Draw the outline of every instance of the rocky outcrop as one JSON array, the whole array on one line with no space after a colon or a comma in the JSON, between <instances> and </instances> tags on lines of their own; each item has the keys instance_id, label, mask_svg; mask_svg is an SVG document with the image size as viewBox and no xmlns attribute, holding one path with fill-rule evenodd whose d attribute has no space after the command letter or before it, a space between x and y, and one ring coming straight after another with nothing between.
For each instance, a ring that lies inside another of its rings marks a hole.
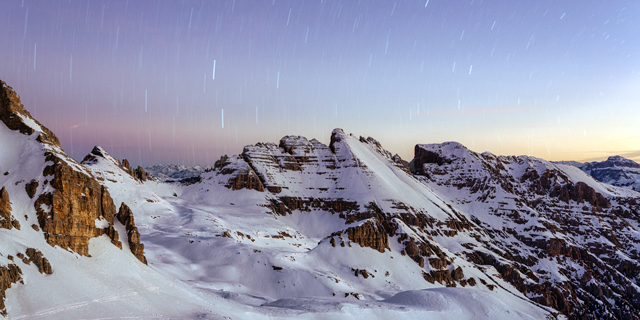
<instances>
[{"instance_id":1,"label":"rocky outcrop","mask_svg":"<svg viewBox=\"0 0 640 320\"><path fill-rule=\"evenodd\" d=\"M138 180L139 180L143 182L148 180L148 176L144 169L140 166L139 166L134 170L135 176Z\"/></svg>"},{"instance_id":2,"label":"rocky outcrop","mask_svg":"<svg viewBox=\"0 0 640 320\"><path fill-rule=\"evenodd\" d=\"M113 225L116 209L112 199L107 189L98 183L91 173L73 159L66 155L62 149L58 138L49 130L32 117L20 102L20 97L9 87L4 82L0 81L0 119L9 129L16 130L26 135L39 134L36 140L41 143L46 165L42 173L44 179L40 180L36 177L26 184L25 189L29 197L36 198L34 205L36 211L39 228L43 233L46 241L52 246L56 246L76 252L81 255L89 256L88 242L91 238L106 234L110 236L114 244L118 245L118 237ZM109 227L104 229L96 227L95 221L103 219L109 222ZM104 156L102 148L96 147L92 152L92 157L99 156ZM42 181L43 190L52 190L38 194L39 186ZM10 208L7 194L4 208ZM35 252L34 261L43 261Z\"/></svg>"},{"instance_id":3,"label":"rocky outcrop","mask_svg":"<svg viewBox=\"0 0 640 320\"><path fill-rule=\"evenodd\" d=\"M230 176L225 186L230 189L235 190L246 189L250 189L262 192L264 191L264 185L253 169L241 158L237 156L230 157L223 155L219 160L215 162L213 170L216 170L217 174Z\"/></svg>"},{"instance_id":4,"label":"rocky outcrop","mask_svg":"<svg viewBox=\"0 0 640 320\"><path fill-rule=\"evenodd\" d=\"M13 217L11 204L8 193L4 186L0 190L0 228L9 229L15 228L20 230L20 226L19 222Z\"/></svg>"},{"instance_id":5,"label":"rocky outcrop","mask_svg":"<svg viewBox=\"0 0 640 320\"><path fill-rule=\"evenodd\" d=\"M448 164L452 162L452 160L446 159L440 154L426 149L421 147L420 145L416 145L414 152L415 156L413 160L409 164L409 168L411 168L411 171L417 174L424 174L423 167L424 163L432 163L436 164L440 166L444 164Z\"/></svg>"},{"instance_id":6,"label":"rocky outcrop","mask_svg":"<svg viewBox=\"0 0 640 320\"><path fill-rule=\"evenodd\" d=\"M25 190L30 198L33 198L35 195L37 191L38 185L39 187L39 183L37 180L33 179L30 182L25 185Z\"/></svg>"},{"instance_id":7,"label":"rocky outcrop","mask_svg":"<svg viewBox=\"0 0 640 320\"><path fill-rule=\"evenodd\" d=\"M37 131L34 127L35 125L40 132L37 141L60 147L60 143L57 137L47 128L41 125L36 119L32 118L30 114L21 103L20 98L16 92L2 80L0 80L0 119L10 130L16 130L25 135L30 135ZM28 125L23 119L28 119L34 123L32 125Z\"/></svg>"},{"instance_id":8,"label":"rocky outcrop","mask_svg":"<svg viewBox=\"0 0 640 320\"><path fill-rule=\"evenodd\" d=\"M358 243L361 247L369 247L380 252L385 252L385 250L389 248L388 236L383 227L375 221L370 220L358 226L347 228L345 231L348 236L348 239L352 242Z\"/></svg>"},{"instance_id":9,"label":"rocky outcrop","mask_svg":"<svg viewBox=\"0 0 640 320\"><path fill-rule=\"evenodd\" d=\"M95 220L102 218L112 223L115 210L115 206L109 192L92 177L88 173L79 171L72 167L64 160L50 152L47 152L47 160L53 163L45 168L43 174L52 178L49 184L53 188L52 192L41 194L35 202L35 206L40 227L43 232L48 243L53 246L59 246L76 252L82 255L89 256L88 245L89 239L105 233L95 226Z\"/></svg>"},{"instance_id":10,"label":"rocky outcrop","mask_svg":"<svg viewBox=\"0 0 640 320\"><path fill-rule=\"evenodd\" d=\"M135 225L133 214L130 209L126 204L122 203L117 215L118 220L125 226L127 233L127 237L129 246L131 251L137 259L141 261L142 263L147 264L146 256L145 258L144 253L144 245L140 241L140 235L136 226Z\"/></svg>"},{"instance_id":11,"label":"rocky outcrop","mask_svg":"<svg viewBox=\"0 0 640 320\"><path fill-rule=\"evenodd\" d=\"M5 266L0 266L0 315L6 317L7 315L4 302L6 297L5 291L13 285L11 284L17 283L21 278L22 272L20 268L15 264L9 264Z\"/></svg>"},{"instance_id":12,"label":"rocky outcrop","mask_svg":"<svg viewBox=\"0 0 640 320\"><path fill-rule=\"evenodd\" d=\"M340 213L343 218L344 214L354 212L358 210L360 206L354 201L348 201L341 198L336 199L316 198L303 198L297 197L283 196L276 199L270 199L271 205L268 207L271 209L272 213L284 216L295 210L305 211L308 212L312 210L318 210L327 211L331 213Z\"/></svg>"},{"instance_id":13,"label":"rocky outcrop","mask_svg":"<svg viewBox=\"0 0 640 320\"><path fill-rule=\"evenodd\" d=\"M26 257L22 260L27 264L33 263L38 269L41 274L52 274L53 270L48 260L39 250L32 248L27 248L26 253Z\"/></svg>"},{"instance_id":14,"label":"rocky outcrop","mask_svg":"<svg viewBox=\"0 0 640 320\"><path fill-rule=\"evenodd\" d=\"M609 200L605 198L602 194L598 193L592 188L583 182L578 182L575 184L566 184L562 186L555 186L550 193L550 197L556 197L567 203L572 200L578 203L582 203L585 202L600 210L603 208L609 208L610 204Z\"/></svg>"}]
</instances>

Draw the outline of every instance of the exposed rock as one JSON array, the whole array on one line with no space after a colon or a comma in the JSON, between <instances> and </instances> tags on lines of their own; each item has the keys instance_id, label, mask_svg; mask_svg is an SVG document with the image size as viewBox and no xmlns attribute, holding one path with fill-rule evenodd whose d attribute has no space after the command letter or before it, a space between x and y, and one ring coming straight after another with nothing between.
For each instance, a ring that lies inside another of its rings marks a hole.
<instances>
[{"instance_id":1,"label":"exposed rock","mask_svg":"<svg viewBox=\"0 0 640 320\"><path fill-rule=\"evenodd\" d=\"M347 234L350 241L358 244L363 247L369 247L380 252L385 252L385 249L389 249L388 236L384 228L375 220L370 220L358 226L347 228L345 231Z\"/></svg>"},{"instance_id":2,"label":"exposed rock","mask_svg":"<svg viewBox=\"0 0 640 320\"><path fill-rule=\"evenodd\" d=\"M121 168L126 172L132 176L136 176L135 175L132 168L131 167L129 162L127 159L123 159L122 162Z\"/></svg>"},{"instance_id":3,"label":"exposed rock","mask_svg":"<svg viewBox=\"0 0 640 320\"><path fill-rule=\"evenodd\" d=\"M37 213L39 226L49 244L74 251L82 255L89 256L88 243L90 238L101 235L105 232L95 226L95 220L103 218L112 223L115 212L115 207L112 199L105 187L101 186L88 171L62 151L58 138L49 130L32 117L20 102L19 96L9 87L5 83L0 81L0 119L10 129L29 135L40 132L36 140L43 144L45 151L44 156L48 164L44 169L42 174L47 178L53 191L42 193L37 196L38 181L34 179L26 184L26 191L30 197L37 197L34 206ZM100 148L94 148L94 152L100 153Z\"/></svg>"},{"instance_id":4,"label":"exposed rock","mask_svg":"<svg viewBox=\"0 0 640 320\"><path fill-rule=\"evenodd\" d=\"M122 203L119 210L117 215L118 219L125 227L127 231L127 237L130 249L134 256L143 263L147 264L146 256L145 258L144 253L144 244L140 243L140 235L136 226L135 225L133 214L128 206L124 203Z\"/></svg>"},{"instance_id":5,"label":"exposed rock","mask_svg":"<svg viewBox=\"0 0 640 320\"><path fill-rule=\"evenodd\" d=\"M244 188L251 189L262 192L264 191L264 186L255 171L241 158L237 156L229 157L224 155L215 163L214 168L218 174L231 176L225 186L230 189L235 190L239 190Z\"/></svg>"},{"instance_id":6,"label":"exposed rock","mask_svg":"<svg viewBox=\"0 0 640 320\"><path fill-rule=\"evenodd\" d=\"M354 274L356 277L361 276L366 279L370 277L375 278L375 275L365 269L358 269L352 268L352 270L354 273Z\"/></svg>"},{"instance_id":7,"label":"exposed rock","mask_svg":"<svg viewBox=\"0 0 640 320\"><path fill-rule=\"evenodd\" d=\"M138 166L135 170L135 176L141 181L147 181L148 179L147 173L145 171L141 166Z\"/></svg>"},{"instance_id":8,"label":"exposed rock","mask_svg":"<svg viewBox=\"0 0 640 320\"><path fill-rule=\"evenodd\" d=\"M43 274L52 274L53 270L47 258L43 256L42 252L36 249L32 248L27 248L26 252L26 256L27 256L29 261L34 263L38 268L39 272Z\"/></svg>"},{"instance_id":9,"label":"exposed rock","mask_svg":"<svg viewBox=\"0 0 640 320\"><path fill-rule=\"evenodd\" d=\"M410 163L408 167L412 169L411 171L418 174L423 174L423 165L426 163L434 163L440 165L451 163L452 161L443 157L439 154L425 149L416 144L414 150L415 155L414 159Z\"/></svg>"},{"instance_id":10,"label":"exposed rock","mask_svg":"<svg viewBox=\"0 0 640 320\"><path fill-rule=\"evenodd\" d=\"M37 190L39 184L37 180L33 179L28 183L26 184L25 189L29 197L32 198L34 197Z\"/></svg>"},{"instance_id":11,"label":"exposed rock","mask_svg":"<svg viewBox=\"0 0 640 320\"><path fill-rule=\"evenodd\" d=\"M592 188L583 182L578 182L575 184L566 184L560 187L556 185L550 193L550 196L557 197L561 200L568 203L571 199L579 203L586 202L599 209L606 208L610 208L610 201L604 197L599 193L598 193Z\"/></svg>"},{"instance_id":12,"label":"exposed rock","mask_svg":"<svg viewBox=\"0 0 640 320\"><path fill-rule=\"evenodd\" d=\"M639 252L635 248L640 239L637 235L638 201L616 196L616 189L605 195L597 192L591 185L596 182L589 180L581 181L565 172L564 167L528 156L495 156L489 153L479 154L450 143L435 145L420 145L418 149L427 150L422 155L424 181L445 192L455 193L460 207L472 207L482 218L473 216L470 224L445 221L447 226L459 233L470 235L476 231L476 244L465 247L467 260L479 266L493 266L501 278L536 302L555 309L572 319L640 319L637 315L640 308L640 291L635 284L640 274ZM477 280L489 289L496 288L482 278L464 280L455 268L448 277L462 285L475 285ZM432 272L423 274L428 282L441 280L449 285L445 272ZM559 272L563 279L554 279L551 272ZM430 259L431 266L443 267L440 263ZM554 267L540 267L548 263Z\"/></svg>"},{"instance_id":13,"label":"exposed rock","mask_svg":"<svg viewBox=\"0 0 640 320\"><path fill-rule=\"evenodd\" d=\"M27 118L33 121L41 129L41 133L37 139L39 142L48 143L54 146L60 147L60 143L57 137L47 128L41 125L37 120L32 118L30 114L21 103L20 98L14 90L3 81L0 79L0 119L10 130L16 130L25 135L31 135L37 130L26 124L23 119Z\"/></svg>"},{"instance_id":14,"label":"exposed rock","mask_svg":"<svg viewBox=\"0 0 640 320\"><path fill-rule=\"evenodd\" d=\"M89 256L88 243L90 238L100 236L103 232L95 226L95 219L103 218L112 223L115 210L112 199L105 187L100 185L89 173L79 171L69 165L67 159L64 160L50 152L46 152L47 160L54 163L45 168L43 174L47 176L54 176L49 185L54 188L53 192L41 194L35 202L35 207L38 214L38 222L45 235L45 238L50 245L69 249L82 255Z\"/></svg>"},{"instance_id":15,"label":"exposed rock","mask_svg":"<svg viewBox=\"0 0 640 320\"><path fill-rule=\"evenodd\" d=\"M309 211L317 209L334 213L347 213L357 211L360 206L354 201L348 201L340 198L336 199L312 198L302 198L296 197L284 196L277 199L270 199L271 203L271 211L275 214L284 216L291 213L292 211L297 210L309 212Z\"/></svg>"},{"instance_id":16,"label":"exposed rock","mask_svg":"<svg viewBox=\"0 0 640 320\"><path fill-rule=\"evenodd\" d=\"M21 278L22 272L20 268L15 264L9 264L6 266L0 266L0 315L6 317L7 315L4 302L6 297L5 291L10 288L12 284L17 283Z\"/></svg>"},{"instance_id":17,"label":"exposed rock","mask_svg":"<svg viewBox=\"0 0 640 320\"><path fill-rule=\"evenodd\" d=\"M0 228L11 229L15 227L16 229L20 230L20 225L18 221L13 217L11 204L8 193L4 186L0 190Z\"/></svg>"},{"instance_id":18,"label":"exposed rock","mask_svg":"<svg viewBox=\"0 0 640 320\"><path fill-rule=\"evenodd\" d=\"M104 228L104 233L110 238L112 243L120 249L122 249L122 244L120 240L119 239L119 235L117 231L114 227L113 225L109 225L105 230Z\"/></svg>"}]
</instances>

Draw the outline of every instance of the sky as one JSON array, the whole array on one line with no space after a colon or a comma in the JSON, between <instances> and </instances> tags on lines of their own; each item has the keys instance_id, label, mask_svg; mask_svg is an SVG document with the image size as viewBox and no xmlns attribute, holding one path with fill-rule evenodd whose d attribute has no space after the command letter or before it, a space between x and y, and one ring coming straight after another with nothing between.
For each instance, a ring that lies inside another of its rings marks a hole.
<instances>
[{"instance_id":1,"label":"sky","mask_svg":"<svg viewBox=\"0 0 640 320\"><path fill-rule=\"evenodd\" d=\"M214 1L0 0L0 78L17 91L28 111L58 136L66 153L79 160L98 144L119 159L126 158L134 165L168 164L211 165L223 154L241 154L244 145L278 141L285 135L302 135L328 144L333 128L380 141L387 150L411 161L415 144L457 141L477 152L487 151L500 155L530 155L549 160L595 161L617 154L640 161L640 2L633 0L425 0L415 1L343 0L224 0Z\"/></svg>"}]
</instances>

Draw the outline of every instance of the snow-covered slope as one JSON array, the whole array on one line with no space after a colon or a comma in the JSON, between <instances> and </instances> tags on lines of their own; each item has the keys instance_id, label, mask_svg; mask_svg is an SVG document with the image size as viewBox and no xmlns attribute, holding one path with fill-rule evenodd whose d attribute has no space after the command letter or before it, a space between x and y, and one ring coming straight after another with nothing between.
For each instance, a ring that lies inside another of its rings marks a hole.
<instances>
[{"instance_id":1,"label":"snow-covered slope","mask_svg":"<svg viewBox=\"0 0 640 320\"><path fill-rule=\"evenodd\" d=\"M256 312L271 316L350 318L354 317L383 318L389 317L449 319L456 317L540 319L552 313L527 299L506 283L488 276L482 271L433 241L428 248L434 255L434 266L419 255L421 239L429 236L422 232L418 234L404 222L417 224L421 220L437 219L426 215L427 209L443 220L452 221L457 218L454 212L372 139L359 139L336 129L330 147L299 137L285 137L279 146L264 144L246 147L242 155L221 159L214 170L201 174L200 181L189 184L169 184L156 181L141 182L123 171L118 162L98 147L100 155L85 163L88 169L106 185L116 201L123 201L134 210L150 266L166 273L199 290L204 290L233 302L256 308ZM403 201L413 201L415 207L402 206ZM446 231L446 223L442 222L440 228ZM467 288L445 288L449 285Z\"/></svg>"},{"instance_id":2,"label":"snow-covered slope","mask_svg":"<svg viewBox=\"0 0 640 320\"><path fill-rule=\"evenodd\" d=\"M640 192L640 164L620 156L613 156L604 161L599 162L577 163L575 165L599 181L616 186Z\"/></svg>"},{"instance_id":3,"label":"snow-covered slope","mask_svg":"<svg viewBox=\"0 0 640 320\"><path fill-rule=\"evenodd\" d=\"M98 146L80 164L65 155L54 135L30 116L20 105L18 96L2 83L0 114L0 141L9 152L0 153L0 217L0 290L8 317L23 319L114 318L141 318L270 319L274 318L389 319L563 319L557 310L572 318L634 318L637 302L637 193L600 184L576 168L551 164L535 158L511 158L476 154L458 144L420 145L410 165L383 149L377 141L333 130L329 146L298 136L285 136L278 144L262 143L246 147L241 154L220 159L213 168L188 181L168 183L145 179L146 172L114 157Z\"/></svg>"},{"instance_id":4,"label":"snow-covered slope","mask_svg":"<svg viewBox=\"0 0 640 320\"><path fill-rule=\"evenodd\" d=\"M216 303L215 298L197 291L180 281L142 263L139 256L132 254L130 246L139 244L129 238L135 225L132 219L126 220L126 226L119 222L123 209L116 215L116 207L109 193L98 183L87 169L65 154L54 134L31 117L21 104L17 93L0 81L0 144L2 148L0 155L0 185L3 190L0 195L0 314L15 319L57 319L131 317L213 317L236 306L226 306L223 301Z\"/></svg>"}]
</instances>

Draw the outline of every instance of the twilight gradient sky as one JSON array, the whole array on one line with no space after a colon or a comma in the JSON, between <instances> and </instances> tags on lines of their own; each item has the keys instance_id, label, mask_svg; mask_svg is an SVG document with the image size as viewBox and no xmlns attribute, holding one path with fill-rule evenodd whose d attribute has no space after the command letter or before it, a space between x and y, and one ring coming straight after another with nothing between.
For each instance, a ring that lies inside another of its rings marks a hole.
<instances>
[{"instance_id":1,"label":"twilight gradient sky","mask_svg":"<svg viewBox=\"0 0 640 320\"><path fill-rule=\"evenodd\" d=\"M278 142L283 135L301 135L328 143L331 130L338 127L355 134L377 138L385 148L410 161L414 144L459 141L474 151L508 155L528 154L551 160L596 160L616 153L640 161L640 2L634 0L441 0L399 1L357 0L173 1L143 0L118 1L96 0L0 0L0 77L21 95L23 104L39 120L58 135L66 152L79 160L98 144L118 158L128 158L135 166L164 163L212 165L222 154L240 154L244 145L260 142Z\"/></svg>"}]
</instances>

